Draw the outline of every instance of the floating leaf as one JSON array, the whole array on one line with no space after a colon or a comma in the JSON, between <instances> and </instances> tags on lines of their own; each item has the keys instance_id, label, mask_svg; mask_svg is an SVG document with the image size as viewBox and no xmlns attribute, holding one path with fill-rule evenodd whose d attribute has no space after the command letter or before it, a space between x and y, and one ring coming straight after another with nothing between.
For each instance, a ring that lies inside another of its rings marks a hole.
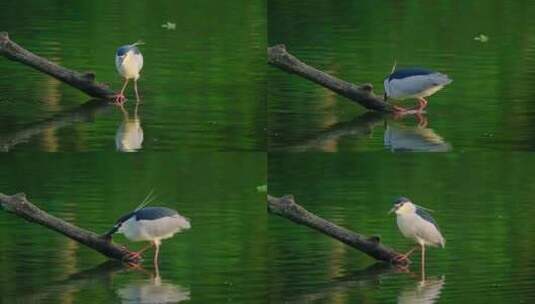
<instances>
[{"instance_id":1,"label":"floating leaf","mask_svg":"<svg viewBox=\"0 0 535 304\"><path fill-rule=\"evenodd\" d=\"M263 184L265 185L260 185L256 187L256 190L259 192L267 192L267 184Z\"/></svg>"},{"instance_id":2,"label":"floating leaf","mask_svg":"<svg viewBox=\"0 0 535 304\"><path fill-rule=\"evenodd\" d=\"M474 36L474 40L479 41L483 43L487 42L489 40L488 36L484 35L485 34L481 34L479 35L475 37Z\"/></svg>"},{"instance_id":3,"label":"floating leaf","mask_svg":"<svg viewBox=\"0 0 535 304\"><path fill-rule=\"evenodd\" d=\"M161 27L169 30L175 30L176 28L176 24L171 22L166 22L166 23L161 25Z\"/></svg>"}]
</instances>

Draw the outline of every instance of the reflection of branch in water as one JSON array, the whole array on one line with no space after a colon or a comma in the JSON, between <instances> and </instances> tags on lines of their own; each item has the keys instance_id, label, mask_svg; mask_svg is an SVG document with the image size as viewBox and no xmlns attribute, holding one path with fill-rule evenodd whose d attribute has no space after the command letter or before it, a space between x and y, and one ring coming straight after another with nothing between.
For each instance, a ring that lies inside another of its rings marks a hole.
<instances>
[{"instance_id":1,"label":"reflection of branch in water","mask_svg":"<svg viewBox=\"0 0 535 304\"><path fill-rule=\"evenodd\" d=\"M54 282L50 282L46 287L24 296L17 295L17 303L40 303L46 301L51 302L52 298L65 300L69 298L80 290L96 284L101 284L110 287L112 274L121 271L124 267L122 264L116 261L108 261L88 270L84 270L69 276L68 278ZM0 299L1 300L9 300L7 299Z\"/></svg>"},{"instance_id":2,"label":"reflection of branch in water","mask_svg":"<svg viewBox=\"0 0 535 304\"><path fill-rule=\"evenodd\" d=\"M407 126L397 122L391 121L387 121L384 137L384 143L385 147L393 152L411 151L418 152L446 152L451 150L451 145L445 141L442 137L433 131L433 129L421 126Z\"/></svg>"},{"instance_id":3,"label":"reflection of branch in water","mask_svg":"<svg viewBox=\"0 0 535 304\"><path fill-rule=\"evenodd\" d=\"M386 263L376 263L362 270L356 271L342 277L336 278L332 281L314 289L314 291L306 294L297 295L284 301L286 303L322 303L329 302L328 299L333 297L336 295L364 287L369 288L377 288L380 284L381 276L399 272L399 268Z\"/></svg>"},{"instance_id":4,"label":"reflection of branch in water","mask_svg":"<svg viewBox=\"0 0 535 304\"><path fill-rule=\"evenodd\" d=\"M369 136L374 128L383 121L386 114L375 112L368 112L350 121L338 123L319 133L312 139L308 140L304 143L289 147L283 148L280 150L300 152L313 149L321 149L326 142L339 140L341 137L350 135L359 139L366 136Z\"/></svg>"},{"instance_id":5,"label":"reflection of branch in water","mask_svg":"<svg viewBox=\"0 0 535 304\"><path fill-rule=\"evenodd\" d=\"M73 297L82 290L88 288L93 288L97 285L102 285L102 289L109 289L113 287L113 276L118 273L125 272L129 270L140 270L146 272L141 267L131 268L127 268L121 263L114 261L107 261L91 269L82 271L71 275L66 279L50 283L44 288L26 296L17 296L17 302L24 303L30 303L51 302L59 299L63 300L70 299L74 303ZM189 289L164 281L160 277L157 268L155 274L149 272L151 278L142 280L134 279L116 291L117 295L121 298L124 303L176 303L190 299L190 293ZM10 300L1 298L0 300Z\"/></svg>"},{"instance_id":6,"label":"reflection of branch in water","mask_svg":"<svg viewBox=\"0 0 535 304\"><path fill-rule=\"evenodd\" d=\"M80 122L84 122L93 120L95 115L110 109L111 107L107 102L99 100L91 100L68 112L59 114L43 121L31 124L18 131L16 131L10 134L4 135L0 138L0 151L8 152L11 148L20 143L27 142L32 137L44 132L61 128Z\"/></svg>"},{"instance_id":7,"label":"reflection of branch in water","mask_svg":"<svg viewBox=\"0 0 535 304\"><path fill-rule=\"evenodd\" d=\"M399 293L398 300L399 304L411 303L420 304L430 304L434 303L438 300L440 296L441 290L445 282L445 277L443 276L440 278L433 278L417 282L415 286L409 286L405 288Z\"/></svg>"},{"instance_id":8,"label":"reflection of branch in water","mask_svg":"<svg viewBox=\"0 0 535 304\"><path fill-rule=\"evenodd\" d=\"M384 277L393 274L406 272L409 270L384 263L376 263L366 268L335 279L321 286L314 288L313 292L297 295L284 300L285 303L322 303L331 302L336 296L364 288L371 289L376 289L380 288L381 282ZM435 302L439 299L442 288L445 282L444 276L441 278L432 278L425 281L420 281L416 282L416 286L410 285L401 290L398 296L398 303L403 303L430 304ZM358 302L366 302L363 298Z\"/></svg>"},{"instance_id":9,"label":"reflection of branch in water","mask_svg":"<svg viewBox=\"0 0 535 304\"><path fill-rule=\"evenodd\" d=\"M143 139L144 137L143 130L141 126L141 121L139 117L138 112L139 100L136 104L134 112L134 117L130 118L128 113L125 108L121 104L120 108L123 114L123 122L119 126L117 130L115 138L116 148L118 151L127 152L135 152L142 148Z\"/></svg>"},{"instance_id":10,"label":"reflection of branch in water","mask_svg":"<svg viewBox=\"0 0 535 304\"><path fill-rule=\"evenodd\" d=\"M425 124L414 126L407 126L389 119L386 123L386 129L384 135L384 144L386 148L394 152L408 151L423 152L446 152L451 150L451 145L448 143L432 129L426 127L427 122L425 119ZM280 149L286 151L301 152L309 150L322 150L326 143L339 140L345 136L352 136L354 140L358 140L371 134L374 128L378 126L388 115L375 112L368 112L348 122L338 123L319 133L313 138L306 141L304 143ZM274 149L275 152L279 149Z\"/></svg>"}]
</instances>

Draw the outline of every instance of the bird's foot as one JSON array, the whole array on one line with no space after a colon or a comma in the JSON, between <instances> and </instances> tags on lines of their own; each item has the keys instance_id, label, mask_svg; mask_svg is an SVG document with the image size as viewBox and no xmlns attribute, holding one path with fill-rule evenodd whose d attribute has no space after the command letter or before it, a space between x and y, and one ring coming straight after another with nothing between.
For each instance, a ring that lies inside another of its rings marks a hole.
<instances>
[{"instance_id":1,"label":"bird's foot","mask_svg":"<svg viewBox=\"0 0 535 304\"><path fill-rule=\"evenodd\" d=\"M408 115L410 110L400 106L393 105L392 107L394 111L393 110L393 115L394 119L399 119L407 115L407 113Z\"/></svg>"},{"instance_id":2,"label":"bird's foot","mask_svg":"<svg viewBox=\"0 0 535 304\"><path fill-rule=\"evenodd\" d=\"M115 104L121 105L126 101L126 97L122 94L124 93L119 93L115 95L114 100Z\"/></svg>"},{"instance_id":3,"label":"bird's foot","mask_svg":"<svg viewBox=\"0 0 535 304\"><path fill-rule=\"evenodd\" d=\"M395 105L393 105L392 108L393 108L395 112L401 112L399 113L407 112L407 109L403 107Z\"/></svg>"},{"instance_id":4,"label":"bird's foot","mask_svg":"<svg viewBox=\"0 0 535 304\"><path fill-rule=\"evenodd\" d=\"M411 262L411 261L408 256L409 255L403 254L399 254L401 255L398 255L393 258L393 262L397 264L410 264Z\"/></svg>"},{"instance_id":5,"label":"bird's foot","mask_svg":"<svg viewBox=\"0 0 535 304\"><path fill-rule=\"evenodd\" d=\"M139 264L142 259L142 255L138 252L129 252L123 257L123 261L130 265L135 265Z\"/></svg>"},{"instance_id":6,"label":"bird's foot","mask_svg":"<svg viewBox=\"0 0 535 304\"><path fill-rule=\"evenodd\" d=\"M141 253L137 252L131 252L127 254L127 258L132 259L141 259L142 257Z\"/></svg>"},{"instance_id":7,"label":"bird's foot","mask_svg":"<svg viewBox=\"0 0 535 304\"><path fill-rule=\"evenodd\" d=\"M124 263L127 267L131 269L142 270L143 268L142 263L141 265L140 261L125 261Z\"/></svg>"}]
</instances>

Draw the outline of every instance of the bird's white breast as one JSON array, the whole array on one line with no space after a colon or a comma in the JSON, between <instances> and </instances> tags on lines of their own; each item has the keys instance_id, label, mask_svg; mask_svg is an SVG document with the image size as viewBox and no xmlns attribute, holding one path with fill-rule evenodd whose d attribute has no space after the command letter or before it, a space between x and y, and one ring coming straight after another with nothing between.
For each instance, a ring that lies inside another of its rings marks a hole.
<instances>
[{"instance_id":1,"label":"bird's white breast","mask_svg":"<svg viewBox=\"0 0 535 304\"><path fill-rule=\"evenodd\" d=\"M123 77L127 79L133 79L137 80L140 76L139 74L143 66L143 57L141 53L137 54L133 53L134 52L129 51L125 56L123 60L116 56L116 67L119 74Z\"/></svg>"},{"instance_id":2,"label":"bird's white breast","mask_svg":"<svg viewBox=\"0 0 535 304\"><path fill-rule=\"evenodd\" d=\"M418 240L416 236L418 232L416 228L417 228L415 224L418 220L416 215L414 213L410 213L408 214L398 214L397 217L397 224L400 231L405 237L412 239L418 242Z\"/></svg>"}]
</instances>

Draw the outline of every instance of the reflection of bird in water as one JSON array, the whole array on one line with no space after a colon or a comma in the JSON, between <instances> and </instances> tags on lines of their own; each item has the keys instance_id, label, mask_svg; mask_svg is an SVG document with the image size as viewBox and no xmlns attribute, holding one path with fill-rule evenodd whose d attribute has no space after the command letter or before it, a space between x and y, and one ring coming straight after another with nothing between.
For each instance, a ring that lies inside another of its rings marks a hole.
<instances>
[{"instance_id":1,"label":"reflection of bird in water","mask_svg":"<svg viewBox=\"0 0 535 304\"><path fill-rule=\"evenodd\" d=\"M176 211L172 209L164 207L145 207L151 199L150 195L133 211L119 218L113 228L103 236L109 238L116 232L124 234L127 239L134 241L149 241L152 243L139 251L131 253L132 256L139 258L143 252L153 246L155 247L154 262L156 268L158 264L159 247L163 239L171 238L174 234L191 228L189 220L181 215Z\"/></svg>"},{"instance_id":2,"label":"reflection of bird in water","mask_svg":"<svg viewBox=\"0 0 535 304\"><path fill-rule=\"evenodd\" d=\"M139 41L130 45L125 45L118 48L116 54L115 60L116 68L118 72L125 80L124 84L120 92L116 96L116 103L123 103L125 100L124 91L130 79L134 79L134 87L136 98L139 101L139 96L137 86L137 81L140 76L140 72L143 66L143 57L140 51L136 46L143 43Z\"/></svg>"},{"instance_id":3,"label":"reflection of bird in water","mask_svg":"<svg viewBox=\"0 0 535 304\"><path fill-rule=\"evenodd\" d=\"M410 286L403 289L400 293L398 297L398 304L430 304L434 303L439 299L441 291L445 282L445 278L443 277L439 279L435 278L425 280L418 282L416 286Z\"/></svg>"},{"instance_id":4,"label":"reflection of bird in water","mask_svg":"<svg viewBox=\"0 0 535 304\"><path fill-rule=\"evenodd\" d=\"M123 303L178 303L183 301L190 300L190 292L187 288L167 282L163 282L159 275L158 267L155 268L156 273L154 277L149 280L136 281L132 282L117 290L117 292Z\"/></svg>"},{"instance_id":5,"label":"reflection of bird in water","mask_svg":"<svg viewBox=\"0 0 535 304\"><path fill-rule=\"evenodd\" d=\"M136 105L133 118L130 118L128 112L124 108L122 104L119 106L123 114L123 122L119 126L117 130L115 138L116 148L118 151L127 152L135 152L141 149L144 137L143 131L140 120L138 114L138 102Z\"/></svg>"},{"instance_id":6,"label":"reflection of bird in water","mask_svg":"<svg viewBox=\"0 0 535 304\"><path fill-rule=\"evenodd\" d=\"M384 80L385 94L385 100L390 99L398 100L411 99L413 98L418 100L419 105L416 111L421 112L426 107L428 102L425 98L432 95L443 88L445 86L452 82L447 75L429 70L417 68L397 69L393 66L392 73ZM394 106L394 109L400 112L404 112L408 110L398 106Z\"/></svg>"},{"instance_id":7,"label":"reflection of bird in water","mask_svg":"<svg viewBox=\"0 0 535 304\"><path fill-rule=\"evenodd\" d=\"M425 246L444 247L445 245L445 241L439 229L437 224L430 214L425 211L423 207L418 206L412 203L408 198L401 197L394 201L394 206L388 213L395 212L397 219L397 224L399 229L404 236L417 242L421 249L421 258L422 270L424 269L425 263ZM416 246L404 255L400 255L398 259L407 259L410 254L418 247Z\"/></svg>"},{"instance_id":8,"label":"reflection of bird in water","mask_svg":"<svg viewBox=\"0 0 535 304\"><path fill-rule=\"evenodd\" d=\"M412 127L389 121L386 125L386 129L384 135L384 146L393 152L404 151L427 152L446 152L451 150L451 145L443 140L444 139L430 128L425 127L425 124Z\"/></svg>"}]
</instances>

